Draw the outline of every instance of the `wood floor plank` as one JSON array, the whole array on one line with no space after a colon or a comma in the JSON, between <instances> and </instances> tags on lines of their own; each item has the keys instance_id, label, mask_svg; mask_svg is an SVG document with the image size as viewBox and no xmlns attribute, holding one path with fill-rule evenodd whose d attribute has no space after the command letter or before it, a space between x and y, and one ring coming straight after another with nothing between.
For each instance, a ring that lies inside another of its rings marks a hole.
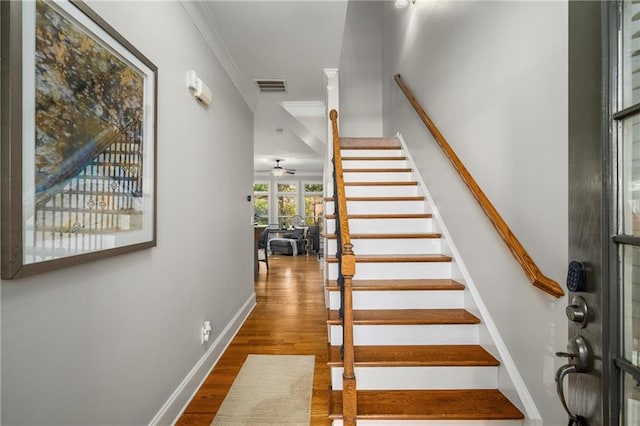
<instances>
[{"instance_id":1,"label":"wood floor plank","mask_svg":"<svg viewBox=\"0 0 640 426\"><path fill-rule=\"evenodd\" d=\"M355 346L355 367L421 366L499 366L499 361L479 345L408 345L404 346ZM341 347L337 346L329 346L329 360L328 365L332 367L339 367L343 366Z\"/></svg>"},{"instance_id":2,"label":"wood floor plank","mask_svg":"<svg viewBox=\"0 0 640 426\"><path fill-rule=\"evenodd\" d=\"M328 411L327 390L330 385L327 349L326 310L324 306L324 292L322 288L322 272L317 260L311 256L270 256L268 274L262 264L255 285L257 304L239 331L175 425L182 426L209 426L246 358L250 354L282 354L315 355L314 381L312 395L311 426L327 426L331 424L327 416Z\"/></svg>"},{"instance_id":3,"label":"wood floor plank","mask_svg":"<svg viewBox=\"0 0 640 426\"><path fill-rule=\"evenodd\" d=\"M386 391L358 391L358 419L381 420L474 420L524 419L523 414L501 393L495 389L475 389L471 390L408 390ZM332 391L330 395L331 419L340 419L342 410L342 399L340 391ZM402 413L398 413L398 407L402 407Z\"/></svg>"}]
</instances>

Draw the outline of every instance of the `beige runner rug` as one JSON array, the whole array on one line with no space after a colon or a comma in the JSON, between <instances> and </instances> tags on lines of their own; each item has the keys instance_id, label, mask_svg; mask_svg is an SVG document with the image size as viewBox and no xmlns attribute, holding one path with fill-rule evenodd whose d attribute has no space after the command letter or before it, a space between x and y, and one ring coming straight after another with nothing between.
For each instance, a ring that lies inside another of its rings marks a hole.
<instances>
[{"instance_id":1,"label":"beige runner rug","mask_svg":"<svg viewBox=\"0 0 640 426\"><path fill-rule=\"evenodd\" d=\"M295 425L301 426L310 425L311 399L314 369L314 355L258 355L250 354L247 358L211 425L220 426Z\"/></svg>"}]
</instances>

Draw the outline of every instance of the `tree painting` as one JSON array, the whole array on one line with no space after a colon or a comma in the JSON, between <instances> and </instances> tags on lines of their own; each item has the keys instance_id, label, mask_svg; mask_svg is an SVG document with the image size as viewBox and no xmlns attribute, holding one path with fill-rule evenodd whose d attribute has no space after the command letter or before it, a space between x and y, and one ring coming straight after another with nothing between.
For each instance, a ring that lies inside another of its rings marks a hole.
<instances>
[{"instance_id":1,"label":"tree painting","mask_svg":"<svg viewBox=\"0 0 640 426\"><path fill-rule=\"evenodd\" d=\"M156 147L157 67L103 18L85 3L66 0L40 0L13 2L1 0L3 16L12 22L2 27L3 52L3 81L10 89L3 92L4 129L1 153L7 164L2 176L3 190L2 207L8 216L2 223L3 244L9 248L2 251L2 279L11 279L156 246Z\"/></svg>"},{"instance_id":2,"label":"tree painting","mask_svg":"<svg viewBox=\"0 0 640 426\"><path fill-rule=\"evenodd\" d=\"M131 65L69 17L47 2L38 0L36 4L35 110L35 178L37 203L42 204L69 179L79 174L101 153L114 142L136 143L140 155L142 134L144 77L141 72ZM119 172L128 168L120 163Z\"/></svg>"}]
</instances>

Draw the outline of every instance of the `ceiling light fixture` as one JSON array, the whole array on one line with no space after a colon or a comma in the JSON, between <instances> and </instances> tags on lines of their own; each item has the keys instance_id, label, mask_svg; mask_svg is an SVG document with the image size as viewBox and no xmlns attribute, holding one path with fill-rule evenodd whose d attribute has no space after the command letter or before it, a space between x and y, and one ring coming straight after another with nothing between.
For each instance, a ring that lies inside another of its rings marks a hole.
<instances>
[{"instance_id":1,"label":"ceiling light fixture","mask_svg":"<svg viewBox=\"0 0 640 426\"><path fill-rule=\"evenodd\" d=\"M409 6L409 4L415 4L415 0L395 0L394 6L399 9L405 8Z\"/></svg>"},{"instance_id":2,"label":"ceiling light fixture","mask_svg":"<svg viewBox=\"0 0 640 426\"><path fill-rule=\"evenodd\" d=\"M284 175L285 171L283 168L279 167L272 169L272 175L276 177L280 177Z\"/></svg>"}]
</instances>

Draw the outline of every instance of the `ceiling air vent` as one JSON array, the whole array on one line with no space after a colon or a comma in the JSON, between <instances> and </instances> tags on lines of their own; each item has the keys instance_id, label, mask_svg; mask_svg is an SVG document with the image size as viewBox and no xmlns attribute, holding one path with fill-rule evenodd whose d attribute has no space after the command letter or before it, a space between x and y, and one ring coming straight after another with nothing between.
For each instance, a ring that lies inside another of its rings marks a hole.
<instances>
[{"instance_id":1,"label":"ceiling air vent","mask_svg":"<svg viewBox=\"0 0 640 426\"><path fill-rule=\"evenodd\" d=\"M286 92L285 81L276 79L262 79L258 80L255 80L259 88L262 93L282 93Z\"/></svg>"}]
</instances>

